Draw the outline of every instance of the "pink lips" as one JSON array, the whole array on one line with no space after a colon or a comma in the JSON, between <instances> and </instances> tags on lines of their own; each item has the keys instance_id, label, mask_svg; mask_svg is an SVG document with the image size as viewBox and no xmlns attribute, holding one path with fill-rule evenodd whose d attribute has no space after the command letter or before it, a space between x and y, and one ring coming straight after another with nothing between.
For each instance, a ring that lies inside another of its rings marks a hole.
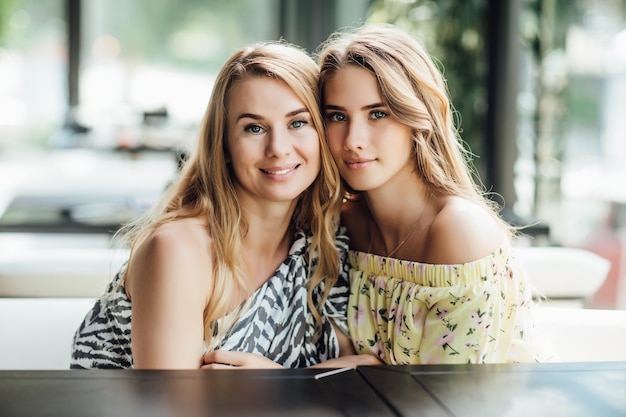
<instances>
[{"instance_id":1,"label":"pink lips","mask_svg":"<svg viewBox=\"0 0 626 417\"><path fill-rule=\"evenodd\" d=\"M356 159L352 159L344 160L345 165L350 169L353 170L359 170L365 168L375 161L375 159L354 158Z\"/></svg>"},{"instance_id":2,"label":"pink lips","mask_svg":"<svg viewBox=\"0 0 626 417\"><path fill-rule=\"evenodd\" d=\"M289 165L275 167L265 168L261 168L261 172L265 173L269 178L280 180L288 178L299 166L299 164L293 164Z\"/></svg>"}]
</instances>

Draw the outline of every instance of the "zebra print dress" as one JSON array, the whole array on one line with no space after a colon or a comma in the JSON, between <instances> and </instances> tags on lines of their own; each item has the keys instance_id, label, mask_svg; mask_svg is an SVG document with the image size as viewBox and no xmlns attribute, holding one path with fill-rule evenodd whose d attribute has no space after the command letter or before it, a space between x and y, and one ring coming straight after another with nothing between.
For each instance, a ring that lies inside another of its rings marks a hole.
<instances>
[{"instance_id":1,"label":"zebra print dress","mask_svg":"<svg viewBox=\"0 0 626 417\"><path fill-rule=\"evenodd\" d=\"M335 240L340 253L341 269L340 277L323 306L323 320L321 337L314 341L315 321L307 305L308 253L311 238L302 232L298 232L287 257L268 281L251 296L250 306L227 335L218 344L220 349L260 354L288 368L307 367L338 356L339 352L338 339L332 326L331 320L347 335L346 307L349 292L347 259L348 239L343 228ZM124 266L109 284L106 293L95 302L74 335L70 369L98 369L133 368L131 345L131 303L120 280L123 273ZM323 283L314 290L313 299L316 304L323 292ZM314 258L312 265L318 263Z\"/></svg>"}]
</instances>

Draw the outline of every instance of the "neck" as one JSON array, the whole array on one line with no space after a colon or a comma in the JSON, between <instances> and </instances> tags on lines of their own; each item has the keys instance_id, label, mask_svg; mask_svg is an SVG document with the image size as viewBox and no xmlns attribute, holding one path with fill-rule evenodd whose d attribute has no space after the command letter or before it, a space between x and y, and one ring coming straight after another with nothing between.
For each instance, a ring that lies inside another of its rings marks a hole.
<instances>
[{"instance_id":1,"label":"neck","mask_svg":"<svg viewBox=\"0 0 626 417\"><path fill-rule=\"evenodd\" d=\"M409 192L405 189L401 192L386 193L381 190L365 193L365 202L371 216L371 223L369 227L369 252L391 257L402 248L409 246L426 226L432 221L432 215L431 204L433 203L430 192L424 187L416 187L413 192ZM399 195L403 195L402 199L398 199Z\"/></svg>"},{"instance_id":2,"label":"neck","mask_svg":"<svg viewBox=\"0 0 626 417\"><path fill-rule=\"evenodd\" d=\"M278 267L286 258L293 239L294 231L292 225L292 217L295 207L295 203L291 205L278 205L264 206L262 211L257 207L253 210L248 207L243 209L248 225L248 231L242 240L243 252L240 257L241 266L249 283L251 289L257 289L270 278Z\"/></svg>"},{"instance_id":3,"label":"neck","mask_svg":"<svg viewBox=\"0 0 626 417\"><path fill-rule=\"evenodd\" d=\"M293 234L292 223L291 219L292 215L292 210L278 217L269 216L246 216L248 223L248 231L243 240L243 244L246 250L264 256L270 256L283 247L286 240L291 241Z\"/></svg>"}]
</instances>

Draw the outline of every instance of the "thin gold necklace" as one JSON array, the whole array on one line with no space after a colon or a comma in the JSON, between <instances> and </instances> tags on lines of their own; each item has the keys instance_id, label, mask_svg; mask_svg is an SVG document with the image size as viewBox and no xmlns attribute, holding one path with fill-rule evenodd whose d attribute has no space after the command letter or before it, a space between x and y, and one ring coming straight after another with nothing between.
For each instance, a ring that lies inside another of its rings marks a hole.
<instances>
[{"instance_id":1,"label":"thin gold necklace","mask_svg":"<svg viewBox=\"0 0 626 417\"><path fill-rule=\"evenodd\" d=\"M388 254L384 257L390 257L398 251L411 236L417 227L426 210L428 203L430 200L431 195L429 195L428 199L427 199L421 214L420 215L409 231L396 247ZM370 237L368 247L368 253L371 253L372 239L373 234L370 229Z\"/></svg>"}]
</instances>

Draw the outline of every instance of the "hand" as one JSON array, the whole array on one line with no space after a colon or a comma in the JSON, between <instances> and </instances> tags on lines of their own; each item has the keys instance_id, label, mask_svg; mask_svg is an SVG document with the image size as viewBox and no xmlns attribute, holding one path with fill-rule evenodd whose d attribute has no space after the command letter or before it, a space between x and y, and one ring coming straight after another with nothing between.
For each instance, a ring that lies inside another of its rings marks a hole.
<instances>
[{"instance_id":1,"label":"hand","mask_svg":"<svg viewBox=\"0 0 626 417\"><path fill-rule=\"evenodd\" d=\"M357 355L349 355L343 356L336 358L330 359L326 361L311 367L315 368L341 368L348 367L355 368L358 366L381 365L384 364L378 357L368 354L359 354Z\"/></svg>"},{"instance_id":2,"label":"hand","mask_svg":"<svg viewBox=\"0 0 626 417\"><path fill-rule=\"evenodd\" d=\"M279 369L283 369L283 367L275 362L261 355L252 353L221 350L216 350L204 354L201 369Z\"/></svg>"}]
</instances>

